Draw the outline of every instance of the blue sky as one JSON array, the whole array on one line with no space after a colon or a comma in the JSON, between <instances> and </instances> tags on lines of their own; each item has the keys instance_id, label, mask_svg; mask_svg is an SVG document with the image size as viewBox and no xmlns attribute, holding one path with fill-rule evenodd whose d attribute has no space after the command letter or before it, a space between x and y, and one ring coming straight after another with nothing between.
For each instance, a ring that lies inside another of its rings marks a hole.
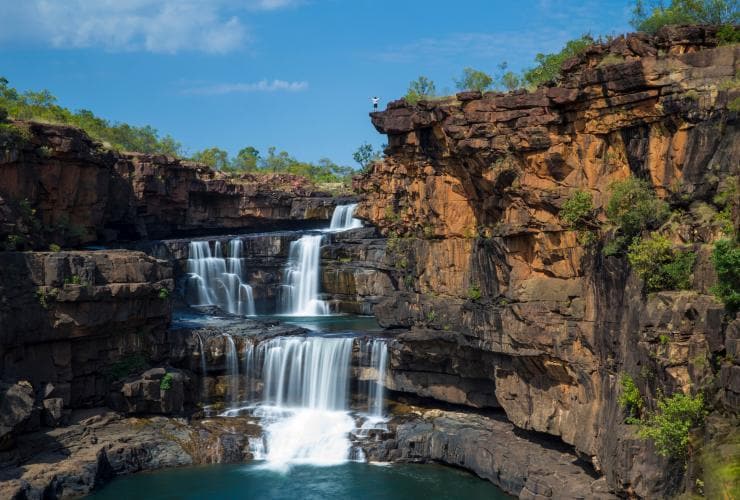
<instances>
[{"instance_id":1,"label":"blue sky","mask_svg":"<svg viewBox=\"0 0 740 500\"><path fill-rule=\"evenodd\" d=\"M148 124L179 139L189 152L216 145L233 153L250 144L263 152L273 145L301 159L315 161L325 156L344 164L352 164L352 152L365 141L379 146L386 139L375 131L368 118L371 95L381 96L381 106L405 93L409 82L422 74L434 79L438 91L454 90L454 80L466 65L492 73L503 60L515 71L530 66L536 53L557 51L567 40L588 32L595 34L618 34L628 31L630 0L470 0L463 2L394 0L0 0L0 74L21 90L48 88L65 107L90 109L108 119L140 125Z\"/></svg>"}]
</instances>

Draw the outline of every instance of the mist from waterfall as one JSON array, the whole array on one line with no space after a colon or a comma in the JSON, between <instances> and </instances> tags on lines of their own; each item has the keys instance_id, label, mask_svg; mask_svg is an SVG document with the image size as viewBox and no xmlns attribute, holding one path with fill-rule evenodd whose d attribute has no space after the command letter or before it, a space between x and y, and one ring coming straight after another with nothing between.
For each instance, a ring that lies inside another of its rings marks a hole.
<instances>
[{"instance_id":1,"label":"mist from waterfall","mask_svg":"<svg viewBox=\"0 0 740 500\"><path fill-rule=\"evenodd\" d=\"M323 235L305 235L297 240L290 243L288 262L284 272L281 293L281 313L296 316L320 316L330 314L329 303L319 299L320 273L320 252Z\"/></svg>"},{"instance_id":2,"label":"mist from waterfall","mask_svg":"<svg viewBox=\"0 0 740 500\"><path fill-rule=\"evenodd\" d=\"M357 207L357 202L352 204L344 205L338 205L336 206L331 219L329 231L336 232L362 227L362 221L353 217L355 211Z\"/></svg>"},{"instance_id":3,"label":"mist from waterfall","mask_svg":"<svg viewBox=\"0 0 740 500\"><path fill-rule=\"evenodd\" d=\"M209 241L193 241L189 243L189 250L187 264L188 278L186 284L188 291L186 295L192 305L200 306L215 305L229 313L243 315L255 315L255 308L252 290L251 286L245 283L245 279L242 267L242 252L243 244L240 239L233 239L229 241L227 257L224 257L220 242L216 240L212 253Z\"/></svg>"}]
</instances>

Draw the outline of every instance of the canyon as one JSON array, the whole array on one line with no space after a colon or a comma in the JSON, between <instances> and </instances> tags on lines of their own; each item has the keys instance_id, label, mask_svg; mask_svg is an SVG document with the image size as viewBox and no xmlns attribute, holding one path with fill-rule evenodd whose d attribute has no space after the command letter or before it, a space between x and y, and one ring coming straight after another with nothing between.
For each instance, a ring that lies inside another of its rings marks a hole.
<instances>
[{"instance_id":1,"label":"canyon","mask_svg":"<svg viewBox=\"0 0 740 500\"><path fill-rule=\"evenodd\" d=\"M738 99L739 46L718 44L715 27L665 27L655 35L633 34L595 45L564 64L558 81L531 91L468 93L411 104L401 100L371 115L372 124L389 138L385 156L355 177L353 196L333 196L292 175L228 174L172 157L110 151L73 127L16 121L29 137L4 149L0 159L0 240L7 243L0 257L0 495L4 498L60 498L87 495L119 475L164 467L259 460L286 468L297 458L284 441L307 439L298 456L332 463L349 459L376 462L437 462L465 469L520 498L658 498L700 491L703 448L729 461L737 452L737 421L740 404L740 322L710 291L718 279L711 260L711 245L723 237L715 196L735 190L731 226L740 230L738 112L730 104ZM614 181L641 178L675 211L663 233L697 253L689 289L649 293L625 256L604 254L611 237L605 212ZM656 445L640 436L620 400L625 375L634 379L646 409L656 410L662 395L703 393L709 406L703 429L692 431L692 454L686 462L659 454ZM597 240L585 243L558 215L575 191L587 191L593 199ZM320 451L296 426L341 427L338 447ZM703 484L708 497L720 484Z\"/></svg>"}]
</instances>

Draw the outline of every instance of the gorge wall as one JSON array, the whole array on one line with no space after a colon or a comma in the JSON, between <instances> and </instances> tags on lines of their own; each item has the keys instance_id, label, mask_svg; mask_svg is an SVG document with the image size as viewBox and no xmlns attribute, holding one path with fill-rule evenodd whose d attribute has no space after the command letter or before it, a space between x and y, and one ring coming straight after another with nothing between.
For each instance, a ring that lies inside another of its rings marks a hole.
<instances>
[{"instance_id":1,"label":"gorge wall","mask_svg":"<svg viewBox=\"0 0 740 500\"><path fill-rule=\"evenodd\" d=\"M469 92L412 106L400 100L371 115L374 126L389 138L386 156L355 182L363 197L357 214L387 235L387 257L396 290L374 309L381 326L411 329L394 341L389 385L394 389L472 407L501 407L515 426L557 436L591 462L616 492L644 497L662 496L681 490L682 467L658 455L650 443L639 439L618 402L620 377L632 375L651 410L660 394L706 391L723 422L736 422L740 366L735 347L738 325L708 291L714 280L708 245L721 236L720 224L712 221L713 196L736 185L740 155L736 106L740 49L737 45L718 47L712 28L676 27L664 29L655 36L632 35L594 46L565 64L559 84L506 94ZM689 245L698 253L691 290L646 295L623 256L604 256L601 242L584 246L557 215L574 190L591 192L602 225L611 182L632 176L648 181L675 211L670 227L662 229L674 242Z\"/></svg>"},{"instance_id":2,"label":"gorge wall","mask_svg":"<svg viewBox=\"0 0 740 500\"><path fill-rule=\"evenodd\" d=\"M237 229L257 229L302 226L313 223L319 225L330 219L335 202L329 193L320 192L303 178L290 175L257 176L248 174L229 176L198 163L166 156L115 152L92 140L82 131L73 127L29 122L15 122L15 126L25 131L23 139L6 144L0 158L0 239L8 249L47 248L50 243L65 246L160 238L191 234L209 234Z\"/></svg>"}]
</instances>

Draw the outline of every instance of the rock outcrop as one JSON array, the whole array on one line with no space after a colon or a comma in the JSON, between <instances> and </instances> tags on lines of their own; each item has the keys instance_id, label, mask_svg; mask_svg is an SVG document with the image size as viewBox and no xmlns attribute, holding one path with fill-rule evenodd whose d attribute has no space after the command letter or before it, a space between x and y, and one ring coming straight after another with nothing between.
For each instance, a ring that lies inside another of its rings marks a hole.
<instances>
[{"instance_id":1,"label":"rock outcrop","mask_svg":"<svg viewBox=\"0 0 740 500\"><path fill-rule=\"evenodd\" d=\"M649 408L655 408L658 393L722 389L724 410L737 416L733 375L738 359L724 357L733 329L727 329L722 305L707 292L713 280L708 245L721 236L720 225L711 218L713 195L733 186L740 163L737 116L727 105L739 96L736 74L740 65L740 46L717 46L712 27L667 28L654 36L632 35L593 47L565 64L559 84L506 94L466 92L446 100L424 101L413 107L399 100L371 116L376 129L388 136L387 156L355 182L363 197L356 215L377 226L387 238L387 261L395 291L373 309L382 326L413 329L393 350L391 379L396 389L475 407L500 405L515 426L560 437L608 478L610 488L622 494L656 497L680 490L680 472L635 435L617 401L621 377L629 373L637 382ZM557 216L562 205L577 189L591 193L601 223L611 182L632 176L647 180L678 211L670 238L693 247L698 255L691 291L644 295L642 282L631 272L624 257L604 257L599 244L587 246ZM476 381L466 389L453 391L457 379ZM698 214L707 209L709 219Z\"/></svg>"},{"instance_id":2,"label":"rock outcrop","mask_svg":"<svg viewBox=\"0 0 740 500\"><path fill-rule=\"evenodd\" d=\"M235 229L263 229L316 223L323 224L330 219L335 202L331 195L319 191L303 178L290 175L249 175L231 176L211 169L205 165L168 156L115 152L105 148L75 127L16 121L15 126L27 131L27 138L10 146L0 158L0 248L47 248L51 243L66 247L91 243L160 238L188 234L205 234Z\"/></svg>"}]
</instances>

